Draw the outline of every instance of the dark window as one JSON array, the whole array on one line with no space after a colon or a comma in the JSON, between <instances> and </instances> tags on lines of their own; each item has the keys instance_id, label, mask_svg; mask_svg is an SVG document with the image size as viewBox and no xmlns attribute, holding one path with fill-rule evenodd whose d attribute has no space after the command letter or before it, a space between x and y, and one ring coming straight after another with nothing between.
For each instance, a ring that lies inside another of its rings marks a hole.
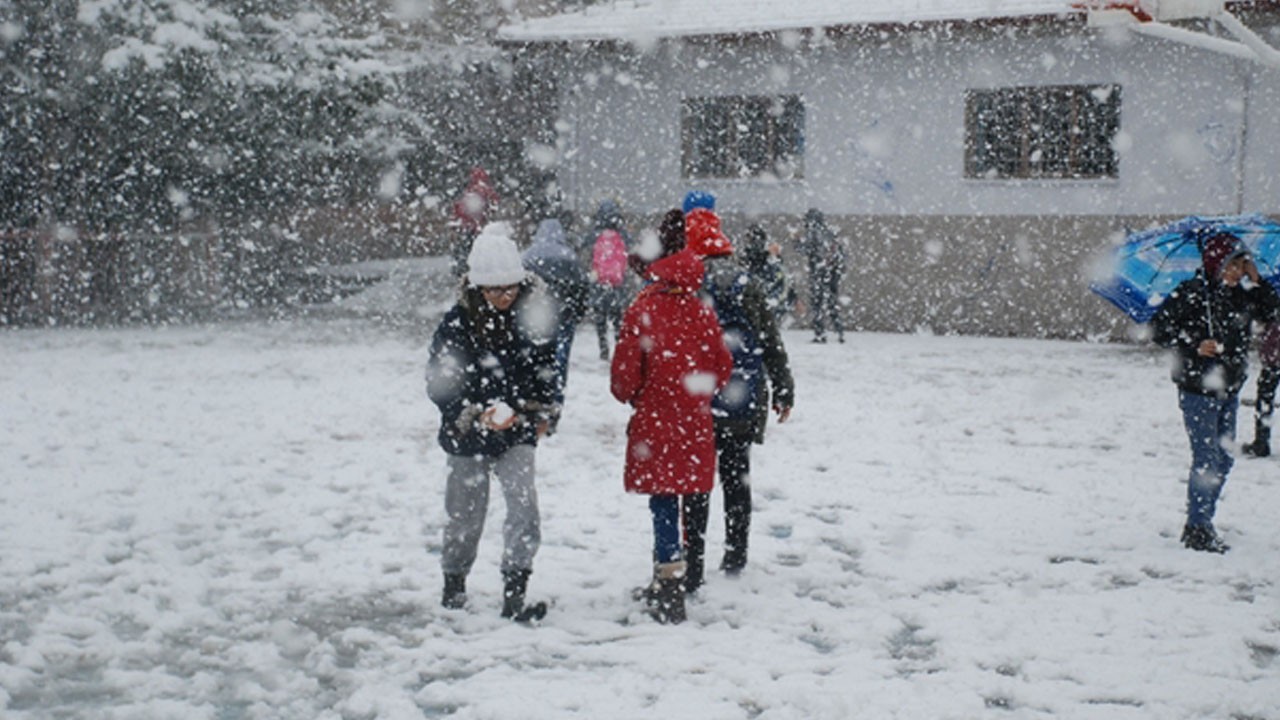
<instances>
[{"instance_id":1,"label":"dark window","mask_svg":"<svg viewBox=\"0 0 1280 720\"><path fill-rule=\"evenodd\" d=\"M685 178L749 178L767 176L788 179L801 178L804 138L804 107L798 96L728 96L691 98L684 101L682 112L682 173Z\"/></svg>"},{"instance_id":2,"label":"dark window","mask_svg":"<svg viewBox=\"0 0 1280 720\"><path fill-rule=\"evenodd\" d=\"M1003 88L991 90L971 90L966 93L966 176L972 178L1027 178L1080 179L1117 177L1118 165L1113 142L1120 126L1120 85L1089 85Z\"/></svg>"}]
</instances>

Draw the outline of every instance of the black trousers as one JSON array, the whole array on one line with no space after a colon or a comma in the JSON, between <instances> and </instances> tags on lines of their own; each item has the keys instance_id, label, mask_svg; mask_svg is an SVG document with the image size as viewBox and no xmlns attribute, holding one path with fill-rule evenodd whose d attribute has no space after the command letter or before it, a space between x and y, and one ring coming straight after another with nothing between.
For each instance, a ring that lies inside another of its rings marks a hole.
<instances>
[{"instance_id":1,"label":"black trousers","mask_svg":"<svg viewBox=\"0 0 1280 720\"><path fill-rule=\"evenodd\" d=\"M1257 381L1255 415L1256 421L1259 427L1270 427L1271 418L1274 410L1274 403L1277 386L1280 382L1280 366L1264 366L1261 370Z\"/></svg>"},{"instance_id":2,"label":"black trousers","mask_svg":"<svg viewBox=\"0 0 1280 720\"><path fill-rule=\"evenodd\" d=\"M824 340L826 335L826 328L828 321L842 341L844 336L844 330L838 302L840 287L840 277L825 272L811 280L810 300L811 304L812 323L815 334L815 339Z\"/></svg>"},{"instance_id":3,"label":"black trousers","mask_svg":"<svg viewBox=\"0 0 1280 720\"><path fill-rule=\"evenodd\" d=\"M750 450L754 433L730 426L716 425L716 443L719 478L724 500L726 535L723 568L729 571L739 571L746 565L749 532L752 509L752 498L749 475L750 471ZM686 586L695 589L701 584L705 571L705 549L710 506L710 494L691 494L683 497L684 538L688 568L686 572Z\"/></svg>"}]
</instances>

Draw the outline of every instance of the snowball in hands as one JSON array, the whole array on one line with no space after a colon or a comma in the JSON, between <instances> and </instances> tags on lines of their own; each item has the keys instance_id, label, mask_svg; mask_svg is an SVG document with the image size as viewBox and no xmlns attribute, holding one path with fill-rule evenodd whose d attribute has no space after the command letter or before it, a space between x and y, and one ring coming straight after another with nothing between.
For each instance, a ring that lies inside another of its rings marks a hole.
<instances>
[{"instance_id":1,"label":"snowball in hands","mask_svg":"<svg viewBox=\"0 0 1280 720\"><path fill-rule=\"evenodd\" d=\"M502 401L498 401L488 407L481 417L485 425L494 430L504 430L509 428L515 424L515 412L509 405Z\"/></svg>"}]
</instances>

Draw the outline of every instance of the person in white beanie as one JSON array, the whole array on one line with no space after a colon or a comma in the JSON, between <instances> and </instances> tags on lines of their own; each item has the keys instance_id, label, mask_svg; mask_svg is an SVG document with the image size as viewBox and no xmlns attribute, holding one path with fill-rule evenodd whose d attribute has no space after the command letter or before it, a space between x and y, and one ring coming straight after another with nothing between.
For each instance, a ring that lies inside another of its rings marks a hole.
<instances>
[{"instance_id":1,"label":"person in white beanie","mask_svg":"<svg viewBox=\"0 0 1280 720\"><path fill-rule=\"evenodd\" d=\"M525 622L542 618L546 611L546 603L525 604L525 593L540 540L540 518L535 482L535 447L558 413L553 311L537 278L526 273L507 225L488 225L476 238L468 258L469 271L458 303L448 311L433 335L427 369L427 393L442 413L438 441L449 457L445 500L447 520L443 535L442 566L444 575L443 606L454 610L466 606L466 578L474 564L487 510L491 477L500 483L507 504L501 569L504 585L502 616Z\"/></svg>"}]
</instances>

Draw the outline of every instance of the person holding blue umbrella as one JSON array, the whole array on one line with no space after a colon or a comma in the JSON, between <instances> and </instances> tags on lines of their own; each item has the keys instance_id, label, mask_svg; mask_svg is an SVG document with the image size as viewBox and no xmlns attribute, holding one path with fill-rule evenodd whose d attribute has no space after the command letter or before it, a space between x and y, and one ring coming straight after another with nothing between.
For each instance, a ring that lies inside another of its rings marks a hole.
<instances>
[{"instance_id":1,"label":"person holding blue umbrella","mask_svg":"<svg viewBox=\"0 0 1280 720\"><path fill-rule=\"evenodd\" d=\"M1246 379L1251 323L1280 320L1280 299L1270 284L1262 281L1248 250L1236 235L1221 231L1201 242L1201 272L1179 284L1157 309L1151 320L1153 341L1177 352L1171 378L1179 390L1179 403L1191 448L1192 460L1187 493L1187 518L1181 540L1186 548L1224 554L1230 547L1220 539L1213 524L1217 501L1235 460L1225 443L1234 441L1240 390Z\"/></svg>"}]
</instances>

